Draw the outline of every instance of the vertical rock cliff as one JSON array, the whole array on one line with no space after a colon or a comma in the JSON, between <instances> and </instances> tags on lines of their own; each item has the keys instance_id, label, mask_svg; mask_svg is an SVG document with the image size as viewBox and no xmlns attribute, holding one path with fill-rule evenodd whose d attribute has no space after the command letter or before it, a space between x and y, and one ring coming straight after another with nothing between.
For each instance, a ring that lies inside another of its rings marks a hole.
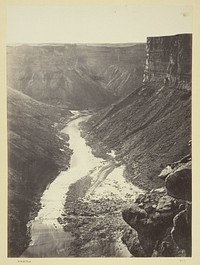
<instances>
[{"instance_id":1,"label":"vertical rock cliff","mask_svg":"<svg viewBox=\"0 0 200 265\"><path fill-rule=\"evenodd\" d=\"M147 37L146 54L146 64L144 72L143 81L144 83L153 82L158 83L163 82L167 85L172 86L176 86L176 88L187 89L191 89L191 71L192 49L192 34L179 34L174 36L154 37Z\"/></svg>"}]
</instances>

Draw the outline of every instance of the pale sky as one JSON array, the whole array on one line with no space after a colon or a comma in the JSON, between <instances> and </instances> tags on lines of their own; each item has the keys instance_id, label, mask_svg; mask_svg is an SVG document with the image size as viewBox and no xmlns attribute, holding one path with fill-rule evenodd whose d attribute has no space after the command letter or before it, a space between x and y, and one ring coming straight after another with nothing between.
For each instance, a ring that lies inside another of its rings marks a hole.
<instances>
[{"instance_id":1,"label":"pale sky","mask_svg":"<svg viewBox=\"0 0 200 265\"><path fill-rule=\"evenodd\" d=\"M172 35L180 33L192 33L192 8L187 6L169 6L161 5L157 6L121 5L107 5L92 5L44 6L10 6L7 10L7 43L116 43L139 42L146 42L147 36L155 36Z\"/></svg>"}]
</instances>

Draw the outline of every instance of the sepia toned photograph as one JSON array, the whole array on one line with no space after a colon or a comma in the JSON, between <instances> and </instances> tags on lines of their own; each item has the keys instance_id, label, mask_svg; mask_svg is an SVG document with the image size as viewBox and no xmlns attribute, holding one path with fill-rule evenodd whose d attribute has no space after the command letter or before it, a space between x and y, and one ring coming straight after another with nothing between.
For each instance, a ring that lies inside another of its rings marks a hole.
<instances>
[{"instance_id":1,"label":"sepia toned photograph","mask_svg":"<svg viewBox=\"0 0 200 265\"><path fill-rule=\"evenodd\" d=\"M192 6L182 5L141 5L137 4L58 5L11 5L7 7L6 66L7 86L8 190L7 203L8 207L7 220L7 257L24 259L37 258L106 258L110 257L129 258L192 257L192 136L191 117L192 77L193 11Z\"/></svg>"}]
</instances>

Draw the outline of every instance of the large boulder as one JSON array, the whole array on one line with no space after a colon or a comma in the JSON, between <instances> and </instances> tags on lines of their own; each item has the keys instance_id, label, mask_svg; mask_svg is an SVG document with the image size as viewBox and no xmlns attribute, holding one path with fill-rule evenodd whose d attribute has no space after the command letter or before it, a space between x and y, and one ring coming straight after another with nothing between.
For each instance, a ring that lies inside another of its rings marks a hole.
<instances>
[{"instance_id":1,"label":"large boulder","mask_svg":"<svg viewBox=\"0 0 200 265\"><path fill-rule=\"evenodd\" d=\"M182 200L191 201L192 194L191 187L192 183L191 185L192 179L191 181L192 176L191 169L191 161L189 162L184 164L175 169L175 170L166 177L165 181L168 194L169 195L175 198L182 199Z\"/></svg>"},{"instance_id":2,"label":"large boulder","mask_svg":"<svg viewBox=\"0 0 200 265\"><path fill-rule=\"evenodd\" d=\"M148 216L146 211L137 206L137 204L134 204L129 207L125 208L122 212L123 219L133 228L138 231L138 230L141 231L143 230L143 226L142 223L144 224L146 221Z\"/></svg>"},{"instance_id":3,"label":"large boulder","mask_svg":"<svg viewBox=\"0 0 200 265\"><path fill-rule=\"evenodd\" d=\"M122 214L124 219L137 233L137 238L130 234L124 235L123 240L131 253L135 256L141 255L144 256L165 257L184 256L191 256L191 176L191 155L189 154L180 160L170 164L160 172L159 178L165 180L166 188L161 189L151 190L150 193L140 194L133 205L124 209ZM140 245L144 252L141 251Z\"/></svg>"},{"instance_id":4,"label":"large boulder","mask_svg":"<svg viewBox=\"0 0 200 265\"><path fill-rule=\"evenodd\" d=\"M138 201L140 207L135 203L130 207L125 208L122 213L123 218L133 229L137 231L139 241L143 249L146 256L152 256L158 242L162 242L162 240L166 234L166 230L169 228L172 228L174 216L178 213L178 205L175 200L167 195L162 196L159 198L155 198L155 193L151 193ZM132 254L138 253L138 247L134 238L132 248L130 247ZM130 246L130 237L129 235L127 242ZM141 202L142 201L145 203L141 204ZM144 206L144 209L140 208Z\"/></svg>"},{"instance_id":5,"label":"large boulder","mask_svg":"<svg viewBox=\"0 0 200 265\"><path fill-rule=\"evenodd\" d=\"M132 229L126 229L126 232L125 230L122 239L122 241L127 247L130 253L135 257L145 257L147 256L142 247L140 242L138 238L138 234Z\"/></svg>"}]
</instances>

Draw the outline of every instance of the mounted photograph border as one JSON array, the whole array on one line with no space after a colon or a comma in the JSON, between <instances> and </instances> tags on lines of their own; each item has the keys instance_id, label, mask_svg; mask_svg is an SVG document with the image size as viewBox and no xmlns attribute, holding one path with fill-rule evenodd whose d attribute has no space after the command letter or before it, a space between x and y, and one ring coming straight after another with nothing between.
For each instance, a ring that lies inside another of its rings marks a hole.
<instances>
[{"instance_id":1,"label":"mounted photograph border","mask_svg":"<svg viewBox=\"0 0 200 265\"><path fill-rule=\"evenodd\" d=\"M58 0L9 0L5 1L1 0L0 11L0 71L0 97L1 101L0 106L0 136L1 134L0 150L1 196L1 226L0 253L0 261L2 265L13 264L31 263L34 264L56 264L60 265L68 263L70 264L78 264L82 263L87 264L113 264L113 262L124 264L131 264L135 262L139 265L152 264L184 264L188 265L198 264L200 256L199 253L200 231L199 223L200 213L199 201L200 187L199 172L200 174L200 157L199 153L200 147L200 116L200 76L199 72L200 52L200 34L199 30L200 20L200 1L188 0L172 0L165 1L144 0L116 1L112 0L106 1L95 0L91 1L81 0L66 1ZM192 199L193 203L192 220L192 258L133 258L134 260L127 258L36 258L8 258L7 255L7 174L8 170L7 165L7 156L8 152L7 147L7 103L6 80L6 7L13 5L66 5L75 4L79 5L79 4L94 5L103 4L107 5L112 4L125 4L179 5L188 5L193 7L193 49L192 72L192 155L192 170L193 194Z\"/></svg>"}]
</instances>

